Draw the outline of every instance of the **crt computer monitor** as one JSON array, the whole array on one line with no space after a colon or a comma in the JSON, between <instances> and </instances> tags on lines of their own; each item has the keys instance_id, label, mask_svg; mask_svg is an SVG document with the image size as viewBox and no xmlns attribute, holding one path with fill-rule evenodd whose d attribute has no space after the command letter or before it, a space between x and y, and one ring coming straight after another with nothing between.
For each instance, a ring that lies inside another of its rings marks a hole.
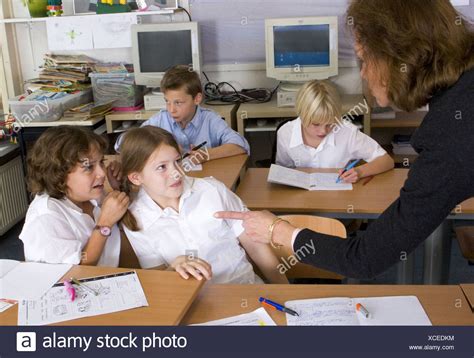
<instances>
[{"instance_id":1,"label":"crt computer monitor","mask_svg":"<svg viewBox=\"0 0 474 358\"><path fill-rule=\"evenodd\" d=\"M338 75L338 24L337 17L300 17L302 18L265 19L266 65L267 77L276 79L286 82L304 82L315 79L325 79Z\"/></svg>"},{"instance_id":2,"label":"crt computer monitor","mask_svg":"<svg viewBox=\"0 0 474 358\"><path fill-rule=\"evenodd\" d=\"M132 53L135 76L135 80L137 84L155 88L160 86L160 82L165 72L170 68L176 65L190 65L194 71L200 73L200 48L198 26L196 22L178 23L142 24L132 26Z\"/></svg>"}]
</instances>

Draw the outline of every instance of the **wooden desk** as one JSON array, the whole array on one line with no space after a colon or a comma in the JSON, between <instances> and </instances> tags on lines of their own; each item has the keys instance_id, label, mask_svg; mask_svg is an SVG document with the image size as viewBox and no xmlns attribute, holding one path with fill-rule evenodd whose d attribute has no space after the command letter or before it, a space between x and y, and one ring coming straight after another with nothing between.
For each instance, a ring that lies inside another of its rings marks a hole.
<instances>
[{"instance_id":1,"label":"wooden desk","mask_svg":"<svg viewBox=\"0 0 474 358\"><path fill-rule=\"evenodd\" d=\"M395 169L376 176L365 187L362 180L353 185L353 190L347 191L308 191L303 189L282 185L267 182L269 168L249 168L243 178L236 193L245 203L249 209L256 210L266 209L277 212L286 212L332 214L327 216L331 216L339 218L376 218L384 211L397 199L407 177L408 169ZM450 218L474 219L474 197L461 203ZM334 172L337 170L329 170Z\"/></svg>"},{"instance_id":2,"label":"wooden desk","mask_svg":"<svg viewBox=\"0 0 474 358\"><path fill-rule=\"evenodd\" d=\"M136 270L148 302L149 306L107 314L58 323L58 325L159 325L177 325L181 320L205 282L193 279L185 280L180 277L178 273L174 272L151 270ZM130 269L97 267L91 266L74 266L64 277L71 277L84 278L94 276L126 271ZM0 325L17 325L18 311L17 305L0 314Z\"/></svg>"},{"instance_id":3,"label":"wooden desk","mask_svg":"<svg viewBox=\"0 0 474 358\"><path fill-rule=\"evenodd\" d=\"M474 284L461 284L460 286L467 300L470 305L472 312L474 312Z\"/></svg>"},{"instance_id":4,"label":"wooden desk","mask_svg":"<svg viewBox=\"0 0 474 358\"><path fill-rule=\"evenodd\" d=\"M249 209L256 210L266 209L279 213L309 213L338 218L352 218L375 219L382 213L399 197L399 193L407 177L408 169L395 169L376 176L367 185L363 186L362 181L354 185L353 190L349 191L311 191L267 182L269 168L250 168L244 176L236 192ZM428 284L437 284L446 283L448 278L450 246L451 239L449 221L445 220L430 236L424 243L425 260L424 265L424 282ZM447 219L453 219L474 220L474 197L461 203ZM399 265L399 283L412 283L414 269L412 260L408 260Z\"/></svg>"},{"instance_id":5,"label":"wooden desk","mask_svg":"<svg viewBox=\"0 0 474 358\"><path fill-rule=\"evenodd\" d=\"M212 176L225 184L229 188L234 191L239 178L244 175L246 168L245 166L248 159L248 155L244 154L234 156L220 159L212 160L203 164L203 171L198 171L188 172L187 175L200 178Z\"/></svg>"},{"instance_id":6,"label":"wooden desk","mask_svg":"<svg viewBox=\"0 0 474 358\"><path fill-rule=\"evenodd\" d=\"M159 112L159 110L154 110L150 111L140 110L141 111L121 112L114 112L110 114L106 115L105 119L106 123L107 133L113 133L119 127L118 122L129 121L144 121L148 119L155 114ZM210 109L214 111L220 115L227 123L231 128L236 129L235 117L238 106L237 104L210 105L202 104L201 106L204 108Z\"/></svg>"},{"instance_id":7,"label":"wooden desk","mask_svg":"<svg viewBox=\"0 0 474 358\"><path fill-rule=\"evenodd\" d=\"M243 154L220 159L212 160L203 164L203 171L195 171L187 172L186 175L193 177L202 178L212 176L225 184L229 189L234 190L237 182L240 177L245 171L245 167L248 157L246 154ZM116 155L105 155L106 163L119 157Z\"/></svg>"},{"instance_id":8,"label":"wooden desk","mask_svg":"<svg viewBox=\"0 0 474 358\"><path fill-rule=\"evenodd\" d=\"M297 118L295 107L277 107L277 100L275 95L272 100L266 103L245 103L240 105L236 112L237 131L242 135L244 135L245 129L245 121L250 118ZM351 113L355 115L360 115L364 116L364 130L370 130L370 108L369 112L365 112L366 103L363 94L358 94L356 95L345 95L341 96L342 106L343 113Z\"/></svg>"},{"instance_id":9,"label":"wooden desk","mask_svg":"<svg viewBox=\"0 0 474 358\"><path fill-rule=\"evenodd\" d=\"M416 286L382 285L239 285L206 285L183 318L181 324L185 325L204 322L250 312L262 306L257 300L261 295L282 304L289 300L315 298L340 297L362 297L412 295L417 296L431 321L433 325L473 325L472 315L465 298L458 286ZM285 315L278 311L266 310L278 325L286 325Z\"/></svg>"}]
</instances>

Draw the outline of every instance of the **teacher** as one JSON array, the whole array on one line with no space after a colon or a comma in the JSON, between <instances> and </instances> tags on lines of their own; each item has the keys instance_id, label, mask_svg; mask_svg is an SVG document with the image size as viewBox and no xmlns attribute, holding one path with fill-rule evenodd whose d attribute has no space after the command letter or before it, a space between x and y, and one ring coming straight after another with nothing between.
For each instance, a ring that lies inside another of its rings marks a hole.
<instances>
[{"instance_id":1,"label":"teacher","mask_svg":"<svg viewBox=\"0 0 474 358\"><path fill-rule=\"evenodd\" d=\"M367 230L355 238L343 239L302 228L296 228L267 211L257 212L218 212L215 217L242 220L247 235L256 241L289 247L295 252L306 245L315 245L314 253L301 258L301 262L312 265L354 278L371 278L381 273L400 260L401 253L412 251L432 233L458 204L474 195L474 33L472 27L456 11L448 0L353 0L348 9L347 22L355 38L355 51L361 62L361 77L366 80L370 91L380 106L392 105L406 111L412 111L429 103L429 111L422 123L412 137L412 145L419 155L412 167L397 200L391 204Z\"/></svg>"}]
</instances>

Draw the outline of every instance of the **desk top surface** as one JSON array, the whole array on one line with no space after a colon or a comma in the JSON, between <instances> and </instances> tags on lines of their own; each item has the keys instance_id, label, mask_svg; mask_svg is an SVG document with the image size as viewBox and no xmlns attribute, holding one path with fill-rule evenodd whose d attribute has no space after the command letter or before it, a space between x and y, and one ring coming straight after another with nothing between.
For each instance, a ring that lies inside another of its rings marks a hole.
<instances>
[{"instance_id":1,"label":"desk top surface","mask_svg":"<svg viewBox=\"0 0 474 358\"><path fill-rule=\"evenodd\" d=\"M474 312L474 283L470 284L461 284L460 286L464 294L470 305L473 312Z\"/></svg>"},{"instance_id":2,"label":"desk top surface","mask_svg":"<svg viewBox=\"0 0 474 358\"><path fill-rule=\"evenodd\" d=\"M258 118L281 117L296 117L296 111L295 107L277 107L277 99L275 95L270 102L262 103L244 103L240 105L237 111L239 117L243 115L246 111L246 118ZM341 97L343 112L349 112L352 108L358 114L366 114L365 108L367 108L366 103L362 94L356 94L352 95L342 95Z\"/></svg>"},{"instance_id":3,"label":"desk top surface","mask_svg":"<svg viewBox=\"0 0 474 358\"><path fill-rule=\"evenodd\" d=\"M212 176L225 184L228 188L232 189L236 183L239 177L241 172L244 168L249 156L245 154L219 159L209 161L204 163L202 171L198 171L188 172L187 175L200 178Z\"/></svg>"},{"instance_id":4,"label":"desk top surface","mask_svg":"<svg viewBox=\"0 0 474 358\"><path fill-rule=\"evenodd\" d=\"M149 306L102 315L78 319L59 323L61 325L178 325L185 313L192 303L204 283L194 279L184 280L175 272L152 270L136 270L148 302ZM79 278L83 278L119 272L130 271L130 269L112 268L89 266L75 266L64 276L67 277L73 276ZM0 314L0 325L17 325L18 307L17 305Z\"/></svg>"},{"instance_id":5,"label":"desk top surface","mask_svg":"<svg viewBox=\"0 0 474 358\"><path fill-rule=\"evenodd\" d=\"M242 199L249 209L260 210L265 209L283 212L312 212L335 213L379 214L386 210L399 196L400 191L407 177L408 169L395 169L376 176L364 186L362 180L353 185L353 190L347 191L310 191L294 187L270 183L267 182L269 168L249 168L235 193ZM461 203L461 213L466 214L474 214L474 197ZM337 172L336 168L330 171Z\"/></svg>"},{"instance_id":6,"label":"desk top surface","mask_svg":"<svg viewBox=\"0 0 474 358\"><path fill-rule=\"evenodd\" d=\"M290 300L316 298L341 297L367 297L413 295L417 296L433 325L474 325L471 311L459 286L455 286L375 285L251 285L213 285L207 284L200 293L186 314L181 323L185 325L205 322L250 312L261 307L258 298L262 296L280 303ZM278 311L267 311L278 325L286 325L286 319L284 314Z\"/></svg>"}]
</instances>

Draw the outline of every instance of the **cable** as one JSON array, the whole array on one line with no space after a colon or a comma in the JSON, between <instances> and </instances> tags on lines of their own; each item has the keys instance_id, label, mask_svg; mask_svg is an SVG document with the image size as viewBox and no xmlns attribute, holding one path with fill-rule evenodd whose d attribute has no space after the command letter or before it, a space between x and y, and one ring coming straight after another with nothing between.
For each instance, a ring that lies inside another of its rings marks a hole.
<instances>
[{"instance_id":1,"label":"cable","mask_svg":"<svg viewBox=\"0 0 474 358\"><path fill-rule=\"evenodd\" d=\"M178 8L184 11L188 16L190 23L192 20L190 13L184 8L184 7L178 6Z\"/></svg>"},{"instance_id":2,"label":"cable","mask_svg":"<svg viewBox=\"0 0 474 358\"><path fill-rule=\"evenodd\" d=\"M231 84L225 81L223 82L215 83L209 80L209 78L205 72L202 72L207 81L204 86L205 104L212 105L225 105L229 103L247 103L251 102L256 103L265 103L270 101L273 95L279 87L280 83L272 90L261 88L243 89L239 91ZM230 87L231 91L225 91L222 89L226 86Z\"/></svg>"}]
</instances>

